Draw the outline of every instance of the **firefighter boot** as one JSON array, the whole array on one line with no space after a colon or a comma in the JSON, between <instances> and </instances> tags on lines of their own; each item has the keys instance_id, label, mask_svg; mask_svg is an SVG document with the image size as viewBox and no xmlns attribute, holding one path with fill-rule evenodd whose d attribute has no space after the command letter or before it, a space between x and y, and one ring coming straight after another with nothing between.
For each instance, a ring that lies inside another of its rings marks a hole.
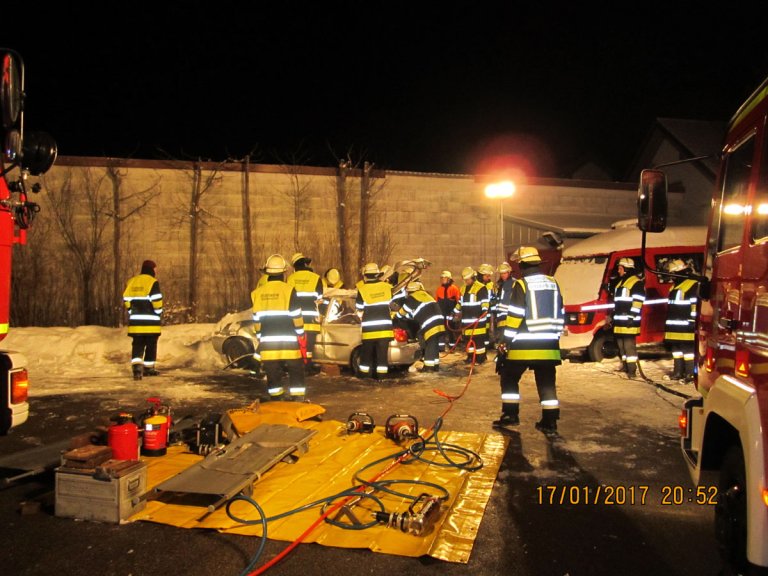
<instances>
[{"instance_id":1,"label":"firefighter boot","mask_svg":"<svg viewBox=\"0 0 768 576\"><path fill-rule=\"evenodd\" d=\"M542 409L542 419L535 424L535 428L548 436L557 435L557 421L559 418L559 409Z\"/></svg>"},{"instance_id":2,"label":"firefighter boot","mask_svg":"<svg viewBox=\"0 0 768 576\"><path fill-rule=\"evenodd\" d=\"M149 367L145 366L144 368L143 366L143 376L155 376L159 375L159 372L153 367Z\"/></svg>"},{"instance_id":3,"label":"firefighter boot","mask_svg":"<svg viewBox=\"0 0 768 576\"><path fill-rule=\"evenodd\" d=\"M519 420L518 407L516 406L512 408L504 406L502 409L502 413L499 419L493 421L492 426L496 428L501 428L509 426L515 426L519 424Z\"/></svg>"},{"instance_id":4,"label":"firefighter boot","mask_svg":"<svg viewBox=\"0 0 768 576\"><path fill-rule=\"evenodd\" d=\"M132 369L133 373L133 379L136 380L141 380L143 375L143 369L141 365L134 365Z\"/></svg>"},{"instance_id":5,"label":"firefighter boot","mask_svg":"<svg viewBox=\"0 0 768 576\"><path fill-rule=\"evenodd\" d=\"M694 379L694 360L684 360L683 379L687 382L692 382Z\"/></svg>"},{"instance_id":6,"label":"firefighter boot","mask_svg":"<svg viewBox=\"0 0 768 576\"><path fill-rule=\"evenodd\" d=\"M674 358L673 371L671 378L673 380L679 380L684 378L685 374L685 364L683 358Z\"/></svg>"}]
</instances>

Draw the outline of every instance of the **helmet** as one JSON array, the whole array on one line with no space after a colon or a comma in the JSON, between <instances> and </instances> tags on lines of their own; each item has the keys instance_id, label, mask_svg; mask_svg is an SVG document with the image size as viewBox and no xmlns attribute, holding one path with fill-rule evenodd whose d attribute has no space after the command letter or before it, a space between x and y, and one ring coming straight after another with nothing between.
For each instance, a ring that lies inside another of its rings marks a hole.
<instances>
[{"instance_id":1,"label":"helmet","mask_svg":"<svg viewBox=\"0 0 768 576\"><path fill-rule=\"evenodd\" d=\"M306 264L307 264L311 263L311 259L306 257L306 256L299 252L293 254L291 258L291 265L294 267L299 260L305 260Z\"/></svg>"},{"instance_id":2,"label":"helmet","mask_svg":"<svg viewBox=\"0 0 768 576\"><path fill-rule=\"evenodd\" d=\"M512 267L509 263L505 261L499 265L498 270L499 273L511 272L512 271Z\"/></svg>"},{"instance_id":3,"label":"helmet","mask_svg":"<svg viewBox=\"0 0 768 576\"><path fill-rule=\"evenodd\" d=\"M452 275L450 271L448 270L443 270L441 273L441 277L444 278L452 278Z\"/></svg>"},{"instance_id":4,"label":"helmet","mask_svg":"<svg viewBox=\"0 0 768 576\"><path fill-rule=\"evenodd\" d=\"M667 271L673 273L682 271L689 267L682 259L676 259L671 261L667 265Z\"/></svg>"},{"instance_id":5,"label":"helmet","mask_svg":"<svg viewBox=\"0 0 768 576\"><path fill-rule=\"evenodd\" d=\"M380 279L385 280L389 279L393 274L394 273L394 269L389 265L385 265L381 267L379 271L379 275Z\"/></svg>"},{"instance_id":6,"label":"helmet","mask_svg":"<svg viewBox=\"0 0 768 576\"><path fill-rule=\"evenodd\" d=\"M362 271L364 275L376 275L380 273L379 266L375 263L368 263L364 266Z\"/></svg>"},{"instance_id":7,"label":"helmet","mask_svg":"<svg viewBox=\"0 0 768 576\"><path fill-rule=\"evenodd\" d=\"M462 270L461 275L463 279L467 280L475 276L475 270L470 267L466 267Z\"/></svg>"},{"instance_id":8,"label":"helmet","mask_svg":"<svg viewBox=\"0 0 768 576\"><path fill-rule=\"evenodd\" d=\"M406 289L407 292L414 292L420 290L424 290L424 288L423 284L419 281L408 282Z\"/></svg>"},{"instance_id":9,"label":"helmet","mask_svg":"<svg viewBox=\"0 0 768 576\"><path fill-rule=\"evenodd\" d=\"M335 284L339 282L341 278L338 269L332 268L327 271L325 275L327 280L331 284Z\"/></svg>"},{"instance_id":10,"label":"helmet","mask_svg":"<svg viewBox=\"0 0 768 576\"><path fill-rule=\"evenodd\" d=\"M273 254L267 258L263 271L267 274L281 274L285 272L287 267L287 264L285 260L281 255L277 254Z\"/></svg>"},{"instance_id":11,"label":"helmet","mask_svg":"<svg viewBox=\"0 0 768 576\"><path fill-rule=\"evenodd\" d=\"M520 263L533 264L537 264L541 262L541 258L538 251L535 247L527 246L522 246L516 251L517 259Z\"/></svg>"},{"instance_id":12,"label":"helmet","mask_svg":"<svg viewBox=\"0 0 768 576\"><path fill-rule=\"evenodd\" d=\"M481 264L478 268L478 273L482 275L491 275L493 274L495 270L494 269L491 265L487 264L483 263L485 264Z\"/></svg>"},{"instance_id":13,"label":"helmet","mask_svg":"<svg viewBox=\"0 0 768 576\"><path fill-rule=\"evenodd\" d=\"M634 269L635 267L635 263L633 259L632 258L624 257L619 260L618 265L623 267L626 269Z\"/></svg>"}]
</instances>

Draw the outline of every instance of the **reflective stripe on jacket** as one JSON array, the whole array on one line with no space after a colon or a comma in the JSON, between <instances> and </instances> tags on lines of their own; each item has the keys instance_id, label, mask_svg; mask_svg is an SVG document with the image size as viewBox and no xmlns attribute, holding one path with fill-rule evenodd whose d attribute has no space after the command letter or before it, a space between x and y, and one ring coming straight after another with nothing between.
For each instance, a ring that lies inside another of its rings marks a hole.
<instances>
[{"instance_id":1,"label":"reflective stripe on jacket","mask_svg":"<svg viewBox=\"0 0 768 576\"><path fill-rule=\"evenodd\" d=\"M366 282L361 280L357 285L356 309L362 313L361 327L363 340L376 339L384 339L391 340L394 336L390 307L392 299L392 287L389 283L381 281Z\"/></svg>"},{"instance_id":2,"label":"reflective stripe on jacket","mask_svg":"<svg viewBox=\"0 0 768 576\"><path fill-rule=\"evenodd\" d=\"M461 313L461 320L464 335L470 337L478 335L483 335L487 333L487 322L489 307L489 298L488 291L484 284L476 280L471 286L463 286L461 290L461 297L455 307L455 313Z\"/></svg>"},{"instance_id":3,"label":"reflective stripe on jacket","mask_svg":"<svg viewBox=\"0 0 768 576\"><path fill-rule=\"evenodd\" d=\"M128 334L160 334L163 308L163 298L158 281L155 277L148 274L140 274L131 278L128 282L123 295L124 305L128 311L129 319Z\"/></svg>"},{"instance_id":4,"label":"reflective stripe on jacket","mask_svg":"<svg viewBox=\"0 0 768 576\"><path fill-rule=\"evenodd\" d=\"M289 276L286 281L287 284L295 288L298 299L301 307L305 331L310 332L320 332L320 315L317 306L317 301L322 298L323 289L321 276L314 272L309 270L298 270Z\"/></svg>"},{"instance_id":5,"label":"reflective stripe on jacket","mask_svg":"<svg viewBox=\"0 0 768 576\"><path fill-rule=\"evenodd\" d=\"M561 292L557 281L552 277L533 270L526 273L514 283L507 307L504 334L508 360L525 362L540 361L560 363L561 359L559 344L559 339L564 327L564 310Z\"/></svg>"},{"instance_id":6,"label":"reflective stripe on jacket","mask_svg":"<svg viewBox=\"0 0 768 576\"><path fill-rule=\"evenodd\" d=\"M627 275L619 281L615 288L613 321L615 334L622 335L636 335L640 333L642 308L645 300L645 287L644 282L638 275Z\"/></svg>"},{"instance_id":7,"label":"reflective stripe on jacket","mask_svg":"<svg viewBox=\"0 0 768 576\"><path fill-rule=\"evenodd\" d=\"M302 313L298 298L293 287L282 281L276 279L267 281L264 285L255 289L251 295L253 306L254 331L258 341L258 347L254 357L262 361L302 359L298 338L304 334Z\"/></svg>"},{"instance_id":8,"label":"reflective stripe on jacket","mask_svg":"<svg viewBox=\"0 0 768 576\"><path fill-rule=\"evenodd\" d=\"M419 326L419 332L423 339L427 340L431 337L441 333L445 332L444 319L439 305L433 297L424 290L418 290L407 295L403 305L398 312L398 316L414 320Z\"/></svg>"},{"instance_id":9,"label":"reflective stripe on jacket","mask_svg":"<svg viewBox=\"0 0 768 576\"><path fill-rule=\"evenodd\" d=\"M695 325L697 313L698 292L699 282L693 279L686 279L677 283L669 293L667 317L665 324L665 340L672 341L694 341Z\"/></svg>"}]
</instances>

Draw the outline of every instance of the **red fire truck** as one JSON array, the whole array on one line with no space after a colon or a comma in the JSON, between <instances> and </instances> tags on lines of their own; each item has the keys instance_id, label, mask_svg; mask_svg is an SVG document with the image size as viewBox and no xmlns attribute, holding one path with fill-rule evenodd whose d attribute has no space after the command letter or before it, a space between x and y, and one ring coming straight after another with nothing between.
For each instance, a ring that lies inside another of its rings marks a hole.
<instances>
[{"instance_id":1,"label":"red fire truck","mask_svg":"<svg viewBox=\"0 0 768 576\"><path fill-rule=\"evenodd\" d=\"M10 49L0 48L0 57L2 61L2 76L0 80L0 113L2 122L3 148L0 157L0 340L4 339L9 330L12 256L14 245L26 243L26 231L39 208L37 204L28 200L28 191L37 192L39 187L28 183L29 176L37 176L48 170L54 163L57 153L56 143L48 134L41 132L25 132L24 127L24 63L19 54ZM29 413L28 394L29 384L25 358L17 352L0 349L0 434L6 434L12 428L26 421Z\"/></svg>"},{"instance_id":2,"label":"red fire truck","mask_svg":"<svg viewBox=\"0 0 768 576\"><path fill-rule=\"evenodd\" d=\"M698 501L706 491L701 489L713 479L717 484L717 500L714 508L716 535L725 560L738 574L768 571L768 82L767 78L731 118L723 146L707 235L704 274L701 280L696 342L696 386L700 396L686 401L679 421L682 453L695 485L688 493L688 501ZM657 232L665 229L667 180L662 170L643 170L638 195L638 224L642 231Z\"/></svg>"}]
</instances>

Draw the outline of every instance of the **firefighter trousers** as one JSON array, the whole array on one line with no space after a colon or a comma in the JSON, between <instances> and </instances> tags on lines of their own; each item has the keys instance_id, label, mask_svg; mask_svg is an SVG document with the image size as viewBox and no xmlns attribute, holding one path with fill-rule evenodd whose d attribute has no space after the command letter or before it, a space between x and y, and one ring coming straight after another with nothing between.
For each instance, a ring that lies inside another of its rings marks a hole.
<instances>
[{"instance_id":1,"label":"firefighter trousers","mask_svg":"<svg viewBox=\"0 0 768 576\"><path fill-rule=\"evenodd\" d=\"M132 340L131 362L132 366L143 366L149 368L154 367L157 356L157 345L160 334L131 334Z\"/></svg>"},{"instance_id":2,"label":"firefighter trousers","mask_svg":"<svg viewBox=\"0 0 768 576\"><path fill-rule=\"evenodd\" d=\"M359 377L374 376L385 376L388 372L388 351L390 338L377 338L375 339L363 339L360 354Z\"/></svg>"},{"instance_id":3,"label":"firefighter trousers","mask_svg":"<svg viewBox=\"0 0 768 576\"><path fill-rule=\"evenodd\" d=\"M520 399L519 384L521 377L529 368L533 370L540 403L544 409L557 408L556 379L556 365L552 363L543 363L529 364L524 362L505 360L501 373L500 381L502 398L502 413L510 415L518 415Z\"/></svg>"}]
</instances>

